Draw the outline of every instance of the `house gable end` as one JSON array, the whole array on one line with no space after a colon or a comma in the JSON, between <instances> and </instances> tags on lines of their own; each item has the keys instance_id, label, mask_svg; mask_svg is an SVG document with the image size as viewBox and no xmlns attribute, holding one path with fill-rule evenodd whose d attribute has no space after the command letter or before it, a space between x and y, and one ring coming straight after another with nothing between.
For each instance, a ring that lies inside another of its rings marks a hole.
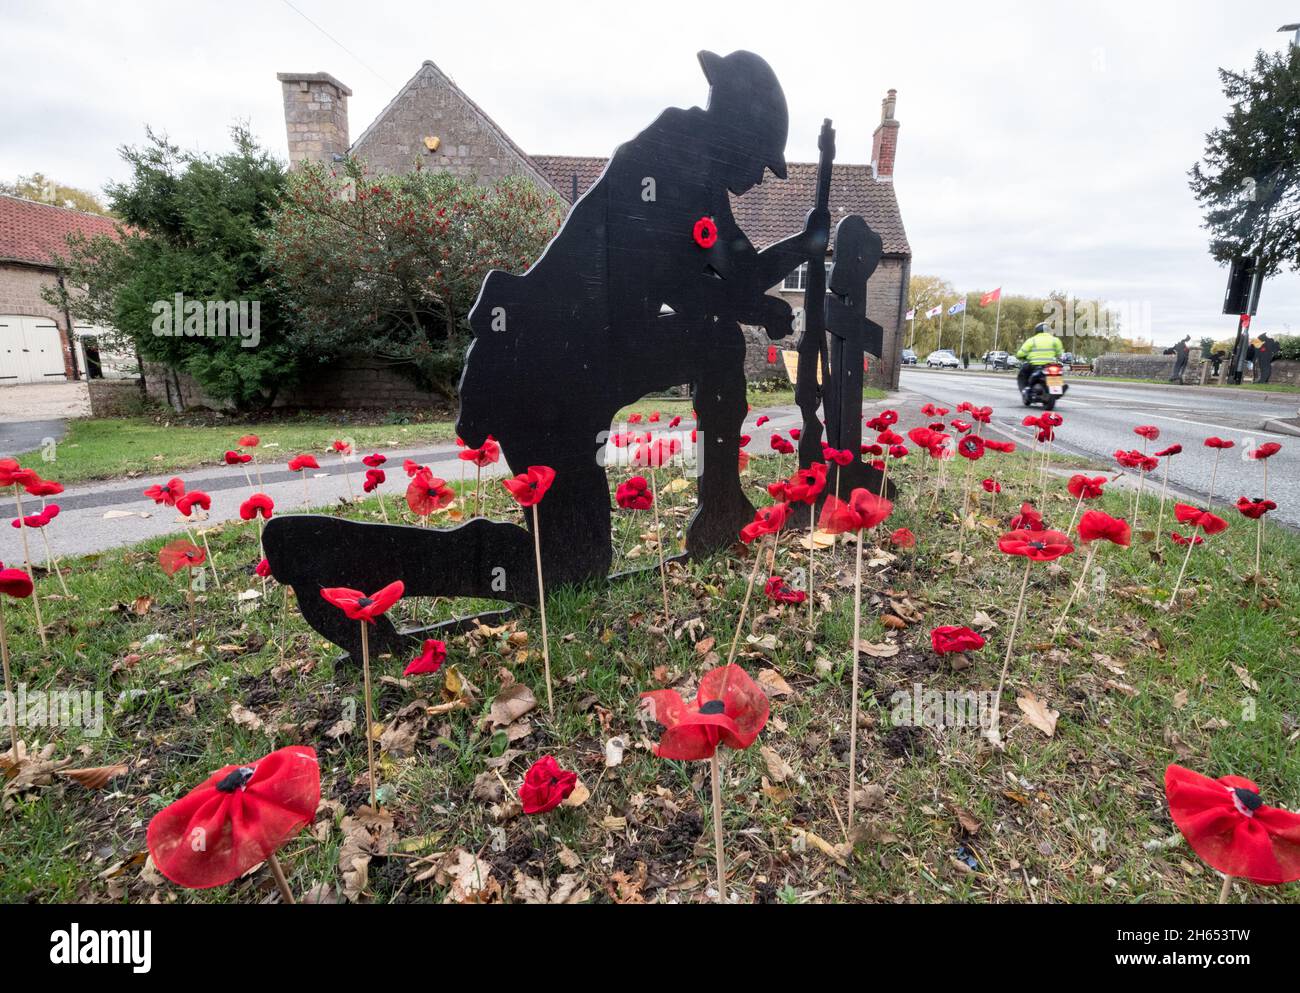
<instances>
[{"instance_id":1,"label":"house gable end","mask_svg":"<svg viewBox=\"0 0 1300 993\"><path fill-rule=\"evenodd\" d=\"M419 162L423 167L489 183L513 174L525 177L547 192L557 192L548 178L502 129L432 62L427 60L350 148L350 154L379 174L391 175L411 171ZM436 139L437 148L430 150L425 141Z\"/></svg>"}]
</instances>

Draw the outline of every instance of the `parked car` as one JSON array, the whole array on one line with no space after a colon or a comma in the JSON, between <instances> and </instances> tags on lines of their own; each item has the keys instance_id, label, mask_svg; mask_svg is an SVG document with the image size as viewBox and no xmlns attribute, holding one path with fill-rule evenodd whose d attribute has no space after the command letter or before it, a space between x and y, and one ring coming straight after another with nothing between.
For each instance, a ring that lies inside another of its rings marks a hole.
<instances>
[{"instance_id":1,"label":"parked car","mask_svg":"<svg viewBox=\"0 0 1300 993\"><path fill-rule=\"evenodd\" d=\"M986 368L999 369L1004 370L1014 368L1018 363L1010 354L1004 351L989 351L983 357L983 362Z\"/></svg>"},{"instance_id":2,"label":"parked car","mask_svg":"<svg viewBox=\"0 0 1300 993\"><path fill-rule=\"evenodd\" d=\"M927 357L926 363L927 367L954 368L960 368L960 362L957 356L952 350L946 349L942 349L931 352Z\"/></svg>"},{"instance_id":3,"label":"parked car","mask_svg":"<svg viewBox=\"0 0 1300 993\"><path fill-rule=\"evenodd\" d=\"M918 357L915 351L911 349L903 349L901 352L901 365L918 365Z\"/></svg>"}]
</instances>

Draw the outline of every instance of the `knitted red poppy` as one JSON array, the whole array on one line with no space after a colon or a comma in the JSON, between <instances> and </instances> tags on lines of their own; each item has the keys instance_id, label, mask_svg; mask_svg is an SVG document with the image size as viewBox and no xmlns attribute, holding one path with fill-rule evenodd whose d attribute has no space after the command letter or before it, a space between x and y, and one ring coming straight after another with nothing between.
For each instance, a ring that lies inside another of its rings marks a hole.
<instances>
[{"instance_id":1,"label":"knitted red poppy","mask_svg":"<svg viewBox=\"0 0 1300 993\"><path fill-rule=\"evenodd\" d=\"M300 454L289 461L288 465L289 471L298 472L308 468L315 469L320 469L319 464L313 455L307 454Z\"/></svg>"},{"instance_id":2,"label":"knitted red poppy","mask_svg":"<svg viewBox=\"0 0 1300 993\"><path fill-rule=\"evenodd\" d=\"M224 454L224 460L227 465L236 465L245 464L253 460L253 456L228 449Z\"/></svg>"},{"instance_id":3,"label":"knitted red poppy","mask_svg":"<svg viewBox=\"0 0 1300 993\"><path fill-rule=\"evenodd\" d=\"M981 649L986 643L982 636L968 627L950 626L944 626L933 629L931 633L932 647L937 653L944 654L971 651Z\"/></svg>"},{"instance_id":4,"label":"knitted red poppy","mask_svg":"<svg viewBox=\"0 0 1300 993\"><path fill-rule=\"evenodd\" d=\"M772 576L767 581L764 592L769 599L779 603L792 604L801 604L805 602L808 595L803 591L794 590L786 586L783 578L779 576Z\"/></svg>"},{"instance_id":5,"label":"knitted red poppy","mask_svg":"<svg viewBox=\"0 0 1300 993\"><path fill-rule=\"evenodd\" d=\"M320 800L319 764L312 748L291 745L244 766L229 765L217 771L196 789L154 815L147 829L147 846L159 871L175 883L188 888L209 888L231 882L271 855L313 819Z\"/></svg>"},{"instance_id":6,"label":"knitted red poppy","mask_svg":"<svg viewBox=\"0 0 1300 993\"><path fill-rule=\"evenodd\" d=\"M1101 511L1089 510L1081 516L1078 526L1078 537L1081 542L1088 543L1098 540L1105 540L1127 548L1131 543L1131 528L1126 520L1115 518Z\"/></svg>"},{"instance_id":7,"label":"knitted red poppy","mask_svg":"<svg viewBox=\"0 0 1300 993\"><path fill-rule=\"evenodd\" d=\"M445 480L435 476L426 468L421 467L408 485L406 499L408 506L415 515L426 516L450 505L455 500L455 492L446 484Z\"/></svg>"},{"instance_id":8,"label":"knitted red poppy","mask_svg":"<svg viewBox=\"0 0 1300 993\"><path fill-rule=\"evenodd\" d=\"M711 248L716 244L718 237L718 230L716 224L711 217L702 217L695 222L693 229L693 238L698 246L705 249Z\"/></svg>"},{"instance_id":9,"label":"knitted red poppy","mask_svg":"<svg viewBox=\"0 0 1300 993\"><path fill-rule=\"evenodd\" d=\"M404 589L404 582L396 581L384 587L372 595L348 588L326 588L321 590L321 595L326 601L343 610L349 619L368 622L374 624L376 618L384 614L401 599Z\"/></svg>"},{"instance_id":10,"label":"knitted red poppy","mask_svg":"<svg viewBox=\"0 0 1300 993\"><path fill-rule=\"evenodd\" d=\"M1230 449L1235 447L1235 442L1217 437L1213 436L1204 441L1205 447L1223 450Z\"/></svg>"},{"instance_id":11,"label":"knitted red poppy","mask_svg":"<svg viewBox=\"0 0 1300 993\"><path fill-rule=\"evenodd\" d=\"M248 521L260 516L265 519L269 519L273 515L274 501L266 493L255 493L240 505L239 512L241 519Z\"/></svg>"},{"instance_id":12,"label":"knitted red poppy","mask_svg":"<svg viewBox=\"0 0 1300 993\"><path fill-rule=\"evenodd\" d=\"M1227 521L1210 512L1189 505L1178 503L1175 507L1175 517L1179 522L1202 530L1207 536L1217 534L1225 530L1229 526Z\"/></svg>"},{"instance_id":13,"label":"knitted red poppy","mask_svg":"<svg viewBox=\"0 0 1300 993\"><path fill-rule=\"evenodd\" d=\"M1156 456L1161 458L1174 456L1182 453L1183 449L1182 444L1175 444L1155 453Z\"/></svg>"},{"instance_id":14,"label":"knitted red poppy","mask_svg":"<svg viewBox=\"0 0 1300 993\"><path fill-rule=\"evenodd\" d=\"M546 466L530 466L525 472L503 481L503 485L511 494L521 507L531 507L540 502L554 481L556 473L554 469Z\"/></svg>"},{"instance_id":15,"label":"knitted red poppy","mask_svg":"<svg viewBox=\"0 0 1300 993\"><path fill-rule=\"evenodd\" d=\"M518 793L524 813L529 815L544 813L558 806L572 793L577 783L577 776L575 772L563 770L552 755L544 755L528 769Z\"/></svg>"},{"instance_id":16,"label":"knitted red poppy","mask_svg":"<svg viewBox=\"0 0 1300 993\"><path fill-rule=\"evenodd\" d=\"M802 468L793 474L786 483L786 496L790 502L814 503L826 486L827 464L814 462L806 468Z\"/></svg>"},{"instance_id":17,"label":"knitted red poppy","mask_svg":"<svg viewBox=\"0 0 1300 993\"><path fill-rule=\"evenodd\" d=\"M1255 460L1266 460L1279 452L1282 447L1279 443L1265 443L1252 450L1250 454L1251 458Z\"/></svg>"},{"instance_id":18,"label":"knitted red poppy","mask_svg":"<svg viewBox=\"0 0 1300 993\"><path fill-rule=\"evenodd\" d=\"M1250 499L1242 495L1236 503L1236 507L1243 516L1253 520L1257 520L1278 507L1274 501L1260 498Z\"/></svg>"},{"instance_id":19,"label":"knitted red poppy","mask_svg":"<svg viewBox=\"0 0 1300 993\"><path fill-rule=\"evenodd\" d=\"M831 495L824 502L818 523L819 529L828 533L835 534L874 528L892 514L893 504L867 489L859 488L853 490L847 503Z\"/></svg>"},{"instance_id":20,"label":"knitted red poppy","mask_svg":"<svg viewBox=\"0 0 1300 993\"><path fill-rule=\"evenodd\" d=\"M179 498L175 505L178 512L187 517L191 516L193 509L197 507L205 511L211 510L211 497L203 491L191 491Z\"/></svg>"},{"instance_id":21,"label":"knitted red poppy","mask_svg":"<svg viewBox=\"0 0 1300 993\"><path fill-rule=\"evenodd\" d=\"M1158 427L1153 425L1142 425L1134 428L1134 433L1150 441L1154 441L1158 439L1160 435L1160 431Z\"/></svg>"},{"instance_id":22,"label":"knitted red poppy","mask_svg":"<svg viewBox=\"0 0 1300 993\"><path fill-rule=\"evenodd\" d=\"M761 537L779 532L784 525L790 510L789 505L784 502L779 502L772 505L758 509L752 522L741 529L739 535L742 542L748 544Z\"/></svg>"},{"instance_id":23,"label":"knitted red poppy","mask_svg":"<svg viewBox=\"0 0 1300 993\"><path fill-rule=\"evenodd\" d=\"M151 486L143 491L144 495L160 505L175 506L177 500L185 494L185 484L180 478L173 478L165 484Z\"/></svg>"},{"instance_id":24,"label":"knitted red poppy","mask_svg":"<svg viewBox=\"0 0 1300 993\"><path fill-rule=\"evenodd\" d=\"M642 693L642 698L649 701L650 717L666 728L654 753L661 758L691 761L710 758L721 744L737 750L751 746L765 725L769 715L769 703L761 689L740 666L730 665L714 669L703 676L695 701L688 703L674 689Z\"/></svg>"},{"instance_id":25,"label":"knitted red poppy","mask_svg":"<svg viewBox=\"0 0 1300 993\"><path fill-rule=\"evenodd\" d=\"M914 534L908 528L904 527L896 530L890 535L890 542L896 547L910 549L916 547L917 540Z\"/></svg>"},{"instance_id":26,"label":"knitted red poppy","mask_svg":"<svg viewBox=\"0 0 1300 993\"><path fill-rule=\"evenodd\" d=\"M438 672L447 656L446 646L444 642L436 639L424 639L422 646L422 653L411 661L403 672L403 676L409 676L417 674L432 674Z\"/></svg>"},{"instance_id":27,"label":"knitted red poppy","mask_svg":"<svg viewBox=\"0 0 1300 993\"><path fill-rule=\"evenodd\" d=\"M1052 561L1072 552L1075 548L1066 534L1050 530L1035 531L1025 530L1015 530L999 538L998 547L1004 554L1023 556L1033 561L1043 562Z\"/></svg>"},{"instance_id":28,"label":"knitted red poppy","mask_svg":"<svg viewBox=\"0 0 1300 993\"><path fill-rule=\"evenodd\" d=\"M167 575L173 575L182 568L196 568L204 563L206 556L205 551L186 539L178 539L167 544L158 552L159 564Z\"/></svg>"},{"instance_id":29,"label":"knitted red poppy","mask_svg":"<svg viewBox=\"0 0 1300 993\"><path fill-rule=\"evenodd\" d=\"M1211 867L1229 876L1244 878L1263 885L1278 885L1300 879L1300 815L1264 805L1255 782L1236 776L1226 776L1215 780L1177 765L1171 765L1166 769L1165 786L1171 817L1192 849Z\"/></svg>"},{"instance_id":30,"label":"knitted red poppy","mask_svg":"<svg viewBox=\"0 0 1300 993\"><path fill-rule=\"evenodd\" d=\"M13 568L5 569L0 561L0 594L7 595L14 598L23 599L31 596L34 589L33 583L25 571Z\"/></svg>"},{"instance_id":31,"label":"knitted red poppy","mask_svg":"<svg viewBox=\"0 0 1300 993\"><path fill-rule=\"evenodd\" d=\"M1068 482L1067 487L1069 494L1077 499L1093 500L1102 496L1106 482L1106 476L1088 477L1081 474L1074 474Z\"/></svg>"}]
</instances>

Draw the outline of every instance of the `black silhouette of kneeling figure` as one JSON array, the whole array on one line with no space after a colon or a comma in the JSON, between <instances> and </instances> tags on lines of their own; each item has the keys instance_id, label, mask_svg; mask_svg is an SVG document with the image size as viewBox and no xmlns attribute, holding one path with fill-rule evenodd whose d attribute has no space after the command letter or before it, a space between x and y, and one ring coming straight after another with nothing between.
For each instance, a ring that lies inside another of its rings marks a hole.
<instances>
[{"instance_id":1,"label":"black silhouette of kneeling figure","mask_svg":"<svg viewBox=\"0 0 1300 993\"><path fill-rule=\"evenodd\" d=\"M740 50L725 57L708 52L698 55L710 88L707 108L666 109L648 128L616 150L602 176L577 203L539 260L523 275L489 272L469 317L473 336L462 378L458 433L471 448L494 436L512 472L544 464L556 470L554 485L539 506L543 570L548 587L605 579L611 565L610 504L606 472L597 459L616 412L652 392L690 382L698 420L699 508L687 531L687 551L700 555L728 546L754 513L740 483L737 458L746 405L742 324L764 327L773 340L789 334L793 316L786 302L765 292L804 262L825 256L827 215L813 212L803 232L759 252L741 231L731 212L729 193L739 195L761 182L766 168L784 179L788 116L783 90L764 59ZM358 627L319 598L320 588L341 585L369 591L400 578L409 596L467 596L533 604L536 585L532 535L514 524L477 519L448 530L352 522L312 514L274 518L265 530L264 547L276 580L294 586L304 617L321 635L359 656ZM404 640L386 620L370 636L376 651L400 649ZM696 236L701 219L711 222L717 240Z\"/></svg>"}]
</instances>

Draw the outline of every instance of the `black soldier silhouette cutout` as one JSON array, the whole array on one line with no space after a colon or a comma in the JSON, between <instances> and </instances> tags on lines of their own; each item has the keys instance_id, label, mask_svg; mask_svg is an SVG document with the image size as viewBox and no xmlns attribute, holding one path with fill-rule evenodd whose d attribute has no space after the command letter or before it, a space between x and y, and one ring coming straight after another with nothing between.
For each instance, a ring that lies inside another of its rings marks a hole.
<instances>
[{"instance_id":1,"label":"black soldier silhouette cutout","mask_svg":"<svg viewBox=\"0 0 1300 993\"><path fill-rule=\"evenodd\" d=\"M881 491L881 472L861 461L863 374L867 355L882 356L884 328L866 318L866 283L878 265L882 254L882 240L860 216L852 215L841 220L836 228L833 257L826 300L826 327L830 337L830 373L823 404L826 419L827 443L834 448L853 452L856 460L843 467L829 466L826 492L847 495L854 488L867 488L876 494Z\"/></svg>"},{"instance_id":2,"label":"black soldier silhouette cutout","mask_svg":"<svg viewBox=\"0 0 1300 993\"><path fill-rule=\"evenodd\" d=\"M690 383L697 416L699 509L687 529L687 550L700 555L729 545L754 513L738 478L739 441L746 410L742 324L764 327L773 340L789 334L793 316L786 302L766 292L805 261L825 258L830 212L814 207L803 232L757 252L733 217L729 198L760 183L766 169L784 179L788 115L783 91L766 61L742 50L725 57L703 51L698 57L710 87L707 108L667 108L648 128L616 150L601 177L576 204L540 259L523 275L489 272L469 317L473 335L461 383L458 434L471 448L494 436L512 472L543 464L557 471L553 487L539 506L543 570L548 586L605 578L611 564L610 501L606 473L598 459L615 414L648 393ZM471 596L529 604L537 599L532 535L514 524L477 519L448 530L353 522L313 514L273 518L265 531L265 549L274 578L295 588L304 617L313 628L357 656L358 627L318 596L322 587L343 586L371 590L400 578L413 596ZM397 650L405 641L385 619L370 637L375 650Z\"/></svg>"}]
</instances>

